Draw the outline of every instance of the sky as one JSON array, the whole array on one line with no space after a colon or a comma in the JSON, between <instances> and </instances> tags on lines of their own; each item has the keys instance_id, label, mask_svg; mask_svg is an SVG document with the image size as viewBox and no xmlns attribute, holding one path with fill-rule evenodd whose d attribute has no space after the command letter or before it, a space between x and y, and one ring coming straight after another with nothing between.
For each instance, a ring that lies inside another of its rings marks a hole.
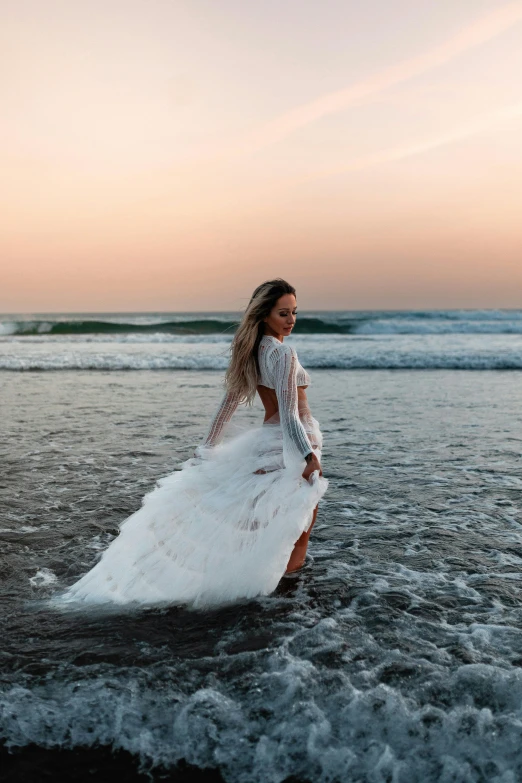
<instances>
[{"instance_id":1,"label":"sky","mask_svg":"<svg viewBox=\"0 0 522 783\"><path fill-rule=\"evenodd\" d=\"M301 309L522 308L522 1L468 0L200 0L3 0L0 29L0 310L4 312L199 311L242 309L258 283L281 275L296 287Z\"/></svg>"}]
</instances>

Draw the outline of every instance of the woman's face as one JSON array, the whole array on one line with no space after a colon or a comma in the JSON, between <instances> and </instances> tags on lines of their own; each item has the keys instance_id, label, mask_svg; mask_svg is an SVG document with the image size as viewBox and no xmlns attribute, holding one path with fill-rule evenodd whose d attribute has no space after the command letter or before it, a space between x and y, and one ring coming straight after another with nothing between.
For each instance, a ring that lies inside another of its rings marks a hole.
<instances>
[{"instance_id":1,"label":"woman's face","mask_svg":"<svg viewBox=\"0 0 522 783\"><path fill-rule=\"evenodd\" d=\"M278 299L271 311L268 317L264 319L265 325L265 333L273 336L282 341L284 337L290 335L296 320L296 313L297 311L296 298L293 294L285 294Z\"/></svg>"}]
</instances>

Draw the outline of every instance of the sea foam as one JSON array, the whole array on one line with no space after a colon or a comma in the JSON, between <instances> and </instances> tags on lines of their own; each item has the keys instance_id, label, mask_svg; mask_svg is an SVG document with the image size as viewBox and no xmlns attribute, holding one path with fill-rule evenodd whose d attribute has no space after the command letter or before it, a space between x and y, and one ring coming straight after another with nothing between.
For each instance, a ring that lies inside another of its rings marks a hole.
<instances>
[{"instance_id":1,"label":"sea foam","mask_svg":"<svg viewBox=\"0 0 522 783\"><path fill-rule=\"evenodd\" d=\"M424 683L405 694L384 683L368 687L356 687L343 672L334 672L281 651L267 660L264 672L252 671L248 687L242 693L216 683L187 693L176 688L176 671L170 684L145 679L137 669L132 676L99 676L89 680L19 684L3 692L0 701L1 734L8 748L23 747L31 743L47 748L107 745L136 754L145 767L172 767L182 759L200 768L218 767L227 783L264 783L292 777L322 783L353 780L392 781L414 783L487 780L491 783L516 783L520 769L520 727L522 723L522 673L484 664L462 665L450 673L423 662ZM315 632L317 642L338 648L344 643L333 620L324 620ZM178 672L180 681L186 678L186 672Z\"/></svg>"}]
</instances>

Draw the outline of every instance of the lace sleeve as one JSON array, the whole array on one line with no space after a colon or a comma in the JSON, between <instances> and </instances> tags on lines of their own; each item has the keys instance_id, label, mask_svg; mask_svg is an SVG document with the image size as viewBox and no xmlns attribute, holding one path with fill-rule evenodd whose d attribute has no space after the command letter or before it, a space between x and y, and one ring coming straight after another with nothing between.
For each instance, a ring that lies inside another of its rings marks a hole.
<instances>
[{"instance_id":1,"label":"lace sleeve","mask_svg":"<svg viewBox=\"0 0 522 783\"><path fill-rule=\"evenodd\" d=\"M224 428L231 419L239 404L239 395L226 391L214 416L211 423L205 439L201 445L205 447L213 446L220 442Z\"/></svg>"},{"instance_id":2,"label":"lace sleeve","mask_svg":"<svg viewBox=\"0 0 522 783\"><path fill-rule=\"evenodd\" d=\"M298 407L298 398L296 378L297 368L297 356L294 348L287 346L282 346L275 351L274 375L275 389L279 407L279 412L283 437L283 448L285 463L286 465L289 458L302 459L309 453L314 451L299 416Z\"/></svg>"}]
</instances>

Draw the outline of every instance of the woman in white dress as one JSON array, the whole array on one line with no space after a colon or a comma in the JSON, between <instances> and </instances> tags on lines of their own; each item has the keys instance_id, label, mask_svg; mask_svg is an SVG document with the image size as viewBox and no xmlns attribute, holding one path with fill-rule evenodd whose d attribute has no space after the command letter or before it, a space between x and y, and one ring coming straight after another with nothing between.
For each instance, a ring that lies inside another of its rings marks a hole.
<instances>
[{"instance_id":1,"label":"woman in white dress","mask_svg":"<svg viewBox=\"0 0 522 783\"><path fill-rule=\"evenodd\" d=\"M144 499L141 508L121 524L120 532L93 568L64 593L51 599L56 606L87 604L154 605L183 604L197 609L271 593L285 573L297 571L304 563L310 532L317 514L317 505L327 488L320 464L322 437L317 420L310 413L305 390L311 379L299 363L295 349L284 343L284 337L290 335L296 319L295 289L282 279L262 283L253 293L231 345L231 358L225 378L225 392L203 442L180 469L163 478ZM264 423L222 443L225 428L240 403L251 404L258 393L265 409Z\"/></svg>"}]
</instances>

